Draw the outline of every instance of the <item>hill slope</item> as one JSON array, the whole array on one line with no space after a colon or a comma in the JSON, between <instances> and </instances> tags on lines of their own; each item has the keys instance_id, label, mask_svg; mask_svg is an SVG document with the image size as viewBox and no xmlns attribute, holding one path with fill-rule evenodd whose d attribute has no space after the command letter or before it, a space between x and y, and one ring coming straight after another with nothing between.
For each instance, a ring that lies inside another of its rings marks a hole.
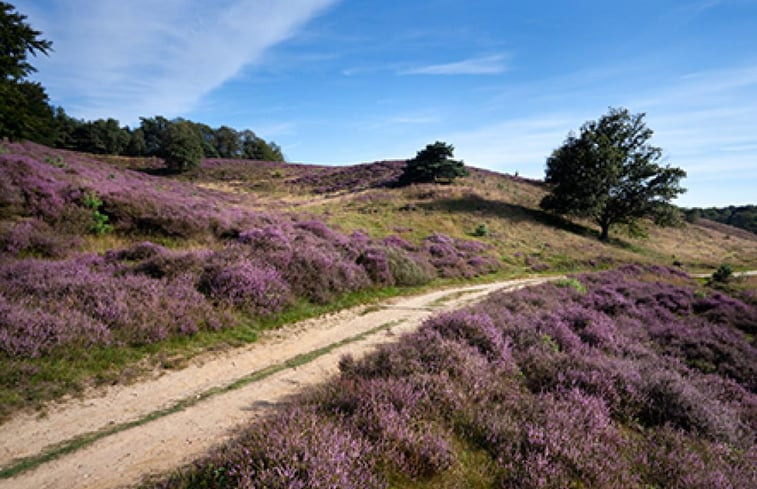
<instances>
[{"instance_id":1,"label":"hill slope","mask_svg":"<svg viewBox=\"0 0 757 489\"><path fill-rule=\"evenodd\" d=\"M59 396L91 380L118 382L143 358L166 365L181 364L180 358L207 349L253 341L260 329L342 305L398 293L407 288L447 280L510 276L546 271L579 271L628 262L671 264L676 261L691 270L713 268L725 260L737 267L757 268L757 237L723 226L687 224L680 228L649 228L649 238L621 238L602 244L590 224L560 220L537 209L545 190L541 183L473 168L470 176L444 187L430 184L393 188L403 162L391 161L345 167L331 167L237 160L206 160L200 169L181 175L166 174L159 160L93 156L27 144L3 144L0 153L0 389L1 415L24 405Z\"/></svg>"}]
</instances>

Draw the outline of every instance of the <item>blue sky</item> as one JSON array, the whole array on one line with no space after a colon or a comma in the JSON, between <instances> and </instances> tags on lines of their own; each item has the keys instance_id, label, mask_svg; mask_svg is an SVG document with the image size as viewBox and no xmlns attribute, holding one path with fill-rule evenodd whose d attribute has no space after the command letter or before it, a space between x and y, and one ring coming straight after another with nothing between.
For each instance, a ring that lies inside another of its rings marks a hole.
<instances>
[{"instance_id":1,"label":"blue sky","mask_svg":"<svg viewBox=\"0 0 757 489\"><path fill-rule=\"evenodd\" d=\"M609 106L626 106L633 112L647 112L647 124L656 132L653 142L664 149L667 162L689 172L684 184L689 190L676 202L684 207L757 203L757 0L530 1L526 2L443 0L414 1L322 0L129 0L22 0L13 3L55 45L50 57L33 60L39 71L34 77L45 85L54 104L63 106L71 115L88 119L114 117L133 126L141 115L179 116L211 124L253 129L260 136L280 143L289 161L337 164L412 157L418 149L438 139L451 143L466 164L542 178L546 156L573 130L605 113Z\"/></svg>"}]
</instances>

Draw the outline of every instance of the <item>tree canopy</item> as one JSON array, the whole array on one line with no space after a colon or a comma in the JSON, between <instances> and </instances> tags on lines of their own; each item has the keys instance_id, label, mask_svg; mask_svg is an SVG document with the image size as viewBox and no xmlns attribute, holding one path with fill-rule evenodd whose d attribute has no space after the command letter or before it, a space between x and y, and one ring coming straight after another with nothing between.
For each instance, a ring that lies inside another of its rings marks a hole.
<instances>
[{"instance_id":1,"label":"tree canopy","mask_svg":"<svg viewBox=\"0 0 757 489\"><path fill-rule=\"evenodd\" d=\"M39 53L46 54L51 48L52 42L38 38L41 33L33 29L25 22L26 16L18 13L12 5L0 1L0 138L5 137L12 139L33 139L50 145L54 139L53 109L48 105L48 97L43 87L38 83L25 80L28 75L36 70L27 60L29 54L35 55Z\"/></svg>"},{"instance_id":2,"label":"tree canopy","mask_svg":"<svg viewBox=\"0 0 757 489\"><path fill-rule=\"evenodd\" d=\"M185 120L169 125L166 133L163 148L163 157L168 168L175 171L186 171L199 166L201 160L203 156L203 149L200 140L191 124Z\"/></svg>"},{"instance_id":3,"label":"tree canopy","mask_svg":"<svg viewBox=\"0 0 757 489\"><path fill-rule=\"evenodd\" d=\"M552 186L551 192L540 202L543 209L558 213L593 219L601 228L601 239L607 240L610 226L617 224L632 224L640 217L662 217L669 213L671 200L686 190L680 186L680 180L687 175L683 169L660 165L662 149L649 144L653 131L646 126L643 113L632 115L626 108L610 108L609 112L596 121L588 121L581 127L579 135L569 134L565 141L547 160L545 181Z\"/></svg>"},{"instance_id":4,"label":"tree canopy","mask_svg":"<svg viewBox=\"0 0 757 489\"><path fill-rule=\"evenodd\" d=\"M451 145L437 140L434 144L429 144L422 150L418 151L415 158L407 161L403 173L400 178L400 183L403 184L433 182L437 182L441 181L450 182L456 178L466 176L468 173L462 161L452 159L455 148Z\"/></svg>"},{"instance_id":5,"label":"tree canopy","mask_svg":"<svg viewBox=\"0 0 757 489\"><path fill-rule=\"evenodd\" d=\"M14 10L13 6L5 2L0 2L0 79L19 81L36 70L27 60L28 54L36 55L38 52L46 55L52 45L50 41L39 39L40 32L33 30L25 21L27 17Z\"/></svg>"}]
</instances>

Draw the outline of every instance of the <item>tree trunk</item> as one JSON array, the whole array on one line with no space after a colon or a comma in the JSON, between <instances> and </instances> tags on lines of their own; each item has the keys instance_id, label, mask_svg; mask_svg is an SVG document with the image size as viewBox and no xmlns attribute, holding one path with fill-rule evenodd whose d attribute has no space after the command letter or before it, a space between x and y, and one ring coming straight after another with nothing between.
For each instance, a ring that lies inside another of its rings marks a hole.
<instances>
[{"instance_id":1,"label":"tree trunk","mask_svg":"<svg viewBox=\"0 0 757 489\"><path fill-rule=\"evenodd\" d=\"M600 223L601 229L600 240L605 241L609 240L609 227L610 227L609 223Z\"/></svg>"}]
</instances>

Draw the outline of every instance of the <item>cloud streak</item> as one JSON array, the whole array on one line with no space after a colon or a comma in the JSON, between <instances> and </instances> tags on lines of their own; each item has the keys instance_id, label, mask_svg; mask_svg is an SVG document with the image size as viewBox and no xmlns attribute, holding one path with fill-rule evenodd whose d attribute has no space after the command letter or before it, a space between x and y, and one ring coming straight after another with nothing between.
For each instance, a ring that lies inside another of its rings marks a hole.
<instances>
[{"instance_id":1,"label":"cloud streak","mask_svg":"<svg viewBox=\"0 0 757 489\"><path fill-rule=\"evenodd\" d=\"M406 69L399 71L399 75L488 75L499 74L507 71L507 56L503 54L494 55L467 59L460 61L442 64L428 65Z\"/></svg>"},{"instance_id":2,"label":"cloud streak","mask_svg":"<svg viewBox=\"0 0 757 489\"><path fill-rule=\"evenodd\" d=\"M54 0L44 11L32 4L18 7L30 13L30 20L41 27L46 38L53 40L55 50L50 57L39 61L39 77L55 101L62 101L68 111L82 118L115 117L126 123L134 123L140 115L162 114L171 117L187 112L205 95L239 73L243 67L258 62L268 49L292 36L308 21L333 4L336 0L228 0L221 2L206 2L198 0L168 0L157 2L146 0L114 1Z\"/></svg>"}]
</instances>

